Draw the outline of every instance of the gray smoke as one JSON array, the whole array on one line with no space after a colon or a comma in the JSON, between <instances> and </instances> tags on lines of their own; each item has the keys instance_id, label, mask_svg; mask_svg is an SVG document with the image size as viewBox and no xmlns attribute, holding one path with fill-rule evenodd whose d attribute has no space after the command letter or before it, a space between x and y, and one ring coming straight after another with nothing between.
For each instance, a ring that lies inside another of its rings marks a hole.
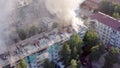
<instances>
[{"instance_id":1,"label":"gray smoke","mask_svg":"<svg viewBox=\"0 0 120 68\"><path fill-rule=\"evenodd\" d=\"M16 31L16 27L20 27L24 29L23 26L24 27L29 26L28 24L38 23L42 22L40 20L45 17L50 16L48 11L47 11L45 6L44 3L45 5L45 0L0 0L0 54L6 51L8 47L9 48L13 43L12 38L17 37L17 33L14 31ZM23 27L21 27L22 25Z\"/></svg>"},{"instance_id":2,"label":"gray smoke","mask_svg":"<svg viewBox=\"0 0 120 68\"><path fill-rule=\"evenodd\" d=\"M0 0L0 53L4 52L5 50L6 52L6 41L10 40L9 39L9 36L12 31L14 31L13 27L11 27L12 21L11 14L15 7L15 0Z\"/></svg>"}]
</instances>

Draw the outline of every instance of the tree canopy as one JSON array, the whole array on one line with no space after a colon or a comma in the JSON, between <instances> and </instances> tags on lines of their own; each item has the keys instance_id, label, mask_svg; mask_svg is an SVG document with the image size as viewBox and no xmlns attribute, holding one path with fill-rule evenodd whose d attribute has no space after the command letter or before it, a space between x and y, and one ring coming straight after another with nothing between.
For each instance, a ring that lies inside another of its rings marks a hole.
<instances>
[{"instance_id":1,"label":"tree canopy","mask_svg":"<svg viewBox=\"0 0 120 68\"><path fill-rule=\"evenodd\" d=\"M69 40L64 44L62 49L61 52L61 58L64 63L64 65L68 66L69 64L70 66L70 62L72 59L77 60L76 63L80 65L80 61L79 63L80 59L80 57L82 49L82 40L78 34L73 34L70 39L71 40Z\"/></svg>"},{"instance_id":2,"label":"tree canopy","mask_svg":"<svg viewBox=\"0 0 120 68\"><path fill-rule=\"evenodd\" d=\"M39 32L39 29L35 26L31 26L28 31L28 37L30 37L34 35Z\"/></svg>"},{"instance_id":3,"label":"tree canopy","mask_svg":"<svg viewBox=\"0 0 120 68\"><path fill-rule=\"evenodd\" d=\"M55 22L54 24L53 22L52 28L54 28L58 27L59 24Z\"/></svg>"},{"instance_id":4,"label":"tree canopy","mask_svg":"<svg viewBox=\"0 0 120 68\"><path fill-rule=\"evenodd\" d=\"M16 29L16 31L20 39L23 40L27 38L27 36L26 32L22 29Z\"/></svg>"},{"instance_id":5,"label":"tree canopy","mask_svg":"<svg viewBox=\"0 0 120 68\"><path fill-rule=\"evenodd\" d=\"M120 5L113 2L111 2L108 0L103 0L103 1L100 7L100 11L115 18L118 19L120 19Z\"/></svg>"},{"instance_id":6,"label":"tree canopy","mask_svg":"<svg viewBox=\"0 0 120 68\"><path fill-rule=\"evenodd\" d=\"M63 61L64 65L68 66L67 65L69 64L70 60L71 50L68 44L64 44L66 45L63 45L63 47L61 51L61 58Z\"/></svg>"},{"instance_id":7,"label":"tree canopy","mask_svg":"<svg viewBox=\"0 0 120 68\"><path fill-rule=\"evenodd\" d=\"M26 64L25 60L22 60L18 65L17 63L17 68L27 68L27 64Z\"/></svg>"},{"instance_id":8,"label":"tree canopy","mask_svg":"<svg viewBox=\"0 0 120 68\"><path fill-rule=\"evenodd\" d=\"M114 66L112 65L118 62L118 58L119 50L120 49L112 47L108 53L105 57L105 63L103 67L104 68L112 68Z\"/></svg>"},{"instance_id":9,"label":"tree canopy","mask_svg":"<svg viewBox=\"0 0 120 68\"><path fill-rule=\"evenodd\" d=\"M50 63L49 59L45 59L44 62L43 68L54 68L55 64L55 63L51 61Z\"/></svg>"},{"instance_id":10,"label":"tree canopy","mask_svg":"<svg viewBox=\"0 0 120 68\"><path fill-rule=\"evenodd\" d=\"M82 51L82 42L83 44L82 40L78 34L73 34L70 39L69 42L70 47L71 51L71 58L74 59L76 58L77 59L80 55Z\"/></svg>"},{"instance_id":11,"label":"tree canopy","mask_svg":"<svg viewBox=\"0 0 120 68\"><path fill-rule=\"evenodd\" d=\"M72 59L71 61L71 65L70 68L77 68L77 64L76 60Z\"/></svg>"},{"instance_id":12,"label":"tree canopy","mask_svg":"<svg viewBox=\"0 0 120 68\"><path fill-rule=\"evenodd\" d=\"M92 30L88 30L90 31L87 31L85 35L83 40L85 45L88 46L92 47L93 46L97 45L98 43L98 36L96 32Z\"/></svg>"},{"instance_id":13,"label":"tree canopy","mask_svg":"<svg viewBox=\"0 0 120 68\"><path fill-rule=\"evenodd\" d=\"M105 49L105 45L95 45L97 46L93 46L91 49L91 53L90 54L92 61L98 61L102 54L104 53Z\"/></svg>"}]
</instances>

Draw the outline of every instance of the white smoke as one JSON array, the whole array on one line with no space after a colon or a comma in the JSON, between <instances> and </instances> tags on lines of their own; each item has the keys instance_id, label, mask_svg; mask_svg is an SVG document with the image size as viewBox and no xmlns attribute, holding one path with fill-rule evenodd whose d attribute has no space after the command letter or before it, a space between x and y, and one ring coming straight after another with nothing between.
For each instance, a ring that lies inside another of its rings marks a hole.
<instances>
[{"instance_id":1,"label":"white smoke","mask_svg":"<svg viewBox=\"0 0 120 68\"><path fill-rule=\"evenodd\" d=\"M76 20L77 18L76 19L75 9L79 7L79 4L83 2L83 0L32 0L30 4L26 2L30 0L1 0L0 1L0 54L6 51L8 46L11 46L9 45L7 46L6 42L10 41L9 35L12 33L12 34L14 34L15 28L13 27L11 27L11 25L16 23L17 22L23 23L32 22L32 24L35 20L35 22L39 22L39 18L42 18L44 15L45 17L49 16L48 10L51 14L56 15L56 18L60 21L64 23L67 22L65 23L70 23L72 20L72 22ZM18 1L20 1L20 4L24 6L22 7L18 7L19 5L18 6ZM27 6L24 5L24 2L25 1L25 4L27 4ZM11 35L13 36L15 35L13 35Z\"/></svg>"},{"instance_id":2,"label":"white smoke","mask_svg":"<svg viewBox=\"0 0 120 68\"><path fill-rule=\"evenodd\" d=\"M50 13L56 15L58 19L62 21L61 24L62 22L65 23L69 23L74 20L76 20L73 18L76 18L75 9L79 8L79 5L85 0L46 0L46 7Z\"/></svg>"},{"instance_id":3,"label":"white smoke","mask_svg":"<svg viewBox=\"0 0 120 68\"><path fill-rule=\"evenodd\" d=\"M9 46L11 46L11 45L13 41L11 41L11 37L15 37L14 36L16 37L16 31L15 33L16 28L12 26L20 25L22 22L22 24L24 23L39 22L39 18L42 18L43 16L47 16L48 14L44 8L46 6L43 6L44 0L0 0L0 54L6 51ZM11 33L12 35L10 38Z\"/></svg>"}]
</instances>

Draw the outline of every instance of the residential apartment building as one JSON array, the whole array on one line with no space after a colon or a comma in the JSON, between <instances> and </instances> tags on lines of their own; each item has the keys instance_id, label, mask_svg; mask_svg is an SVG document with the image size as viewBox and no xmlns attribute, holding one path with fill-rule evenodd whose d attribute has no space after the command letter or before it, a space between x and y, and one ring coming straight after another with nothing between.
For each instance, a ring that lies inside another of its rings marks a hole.
<instances>
[{"instance_id":1,"label":"residential apartment building","mask_svg":"<svg viewBox=\"0 0 120 68\"><path fill-rule=\"evenodd\" d=\"M11 46L9 50L9 51L8 55L6 52L1 54L0 55L0 68L16 68L17 64L19 64L21 61L21 59L24 59L27 64L27 67L30 68L42 68L42 65L44 61L44 59L48 58L50 60L55 62L59 60L59 49L60 51L59 46L60 46L59 44L64 42L68 40L69 40L70 36L73 34L72 29L72 27L66 27L66 30L64 27L63 31L61 31L58 29L57 28L52 30L52 31L44 33L38 34L34 36L33 36L30 38L24 40L12 45Z\"/></svg>"},{"instance_id":2,"label":"residential apartment building","mask_svg":"<svg viewBox=\"0 0 120 68\"><path fill-rule=\"evenodd\" d=\"M113 18L112 17L100 12L98 12L96 13L91 16L90 15L90 20L93 25L92 28L94 25L94 28L98 34L100 38L100 40L105 42L107 44L112 45L116 47L119 47L120 49L120 21L117 20Z\"/></svg>"}]
</instances>

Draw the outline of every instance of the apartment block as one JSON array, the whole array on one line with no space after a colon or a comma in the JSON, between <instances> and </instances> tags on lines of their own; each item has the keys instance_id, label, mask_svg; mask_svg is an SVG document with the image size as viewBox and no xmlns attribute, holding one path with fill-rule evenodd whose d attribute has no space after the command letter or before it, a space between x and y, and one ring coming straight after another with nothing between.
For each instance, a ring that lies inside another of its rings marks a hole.
<instances>
[{"instance_id":1,"label":"apartment block","mask_svg":"<svg viewBox=\"0 0 120 68\"><path fill-rule=\"evenodd\" d=\"M120 49L120 21L110 16L100 12L98 12L90 16L90 23L92 23L96 32L98 33L100 40L105 42L107 44L112 45L116 47L119 47Z\"/></svg>"}]
</instances>

